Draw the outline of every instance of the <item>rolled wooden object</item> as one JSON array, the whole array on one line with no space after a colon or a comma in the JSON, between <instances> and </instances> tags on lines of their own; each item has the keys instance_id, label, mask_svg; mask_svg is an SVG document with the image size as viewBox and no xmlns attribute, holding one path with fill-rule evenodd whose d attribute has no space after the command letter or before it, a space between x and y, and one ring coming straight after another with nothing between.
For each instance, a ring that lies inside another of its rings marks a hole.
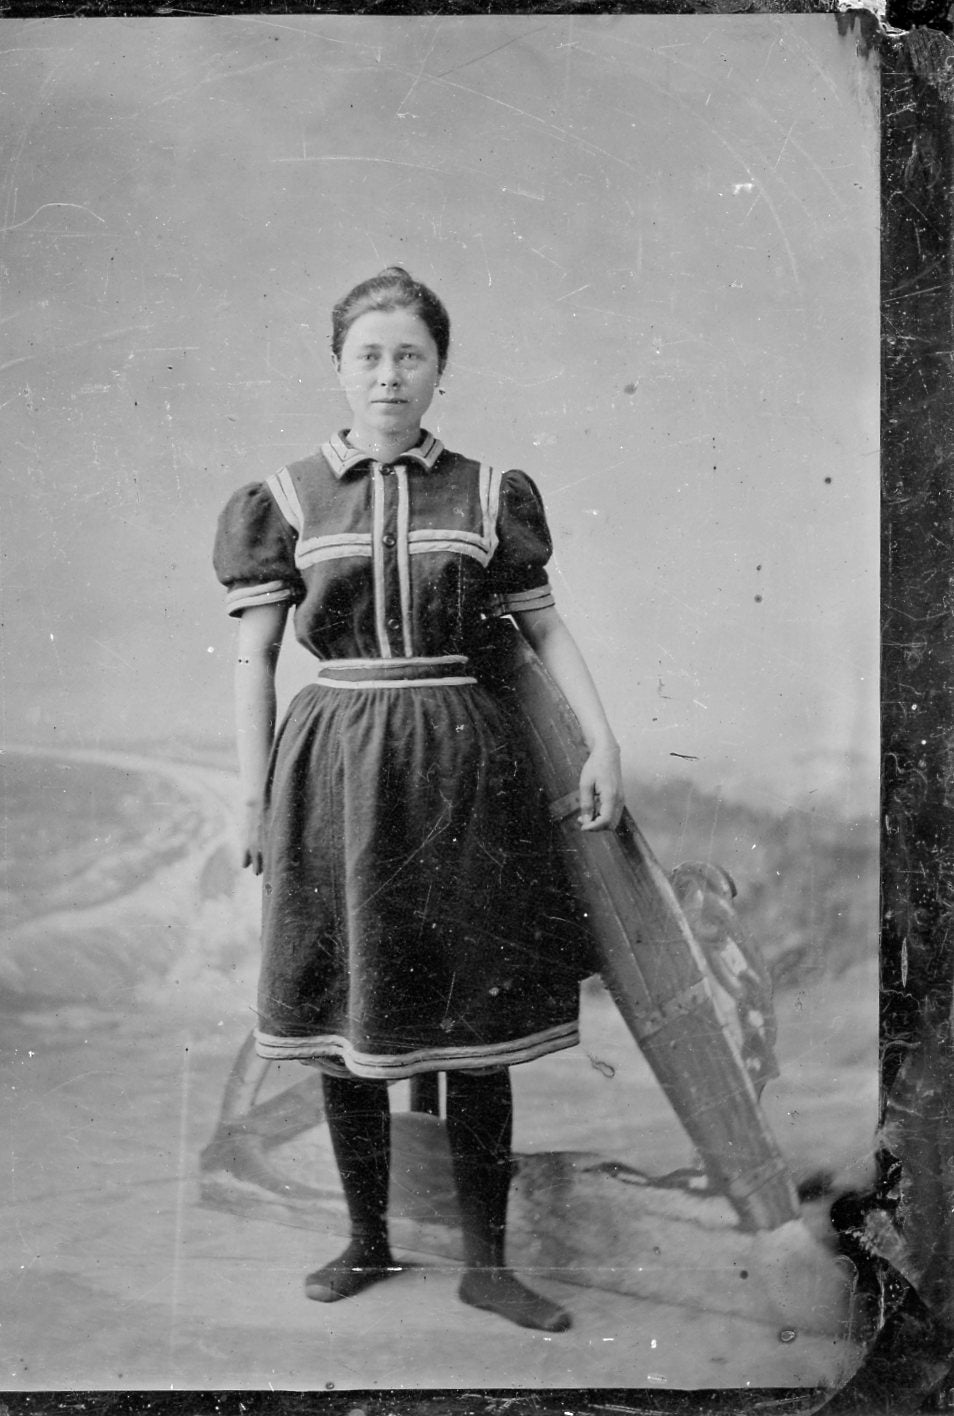
<instances>
[{"instance_id":1,"label":"rolled wooden object","mask_svg":"<svg viewBox=\"0 0 954 1416\"><path fill-rule=\"evenodd\" d=\"M622 1016L703 1161L710 1180L732 1203L745 1229L773 1230L798 1216L798 1199L779 1148L767 1125L734 1039L722 1024L708 984L704 960L665 873L627 810L615 831L583 832L579 826L578 782L587 749L575 715L533 651L513 625L502 621L492 651L481 668L481 676L507 701L552 808L567 876L588 918L606 984Z\"/></svg>"}]
</instances>

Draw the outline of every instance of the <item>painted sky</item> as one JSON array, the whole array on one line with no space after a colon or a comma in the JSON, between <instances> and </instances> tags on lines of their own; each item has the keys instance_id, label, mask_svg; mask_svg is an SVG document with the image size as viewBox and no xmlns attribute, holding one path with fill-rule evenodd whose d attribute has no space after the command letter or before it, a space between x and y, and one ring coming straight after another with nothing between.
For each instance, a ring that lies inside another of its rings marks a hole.
<instances>
[{"instance_id":1,"label":"painted sky","mask_svg":"<svg viewBox=\"0 0 954 1416\"><path fill-rule=\"evenodd\" d=\"M557 547L552 573L559 601L597 676L633 776L681 776L766 801L823 799L852 810L876 805L878 541L877 115L874 71L831 16L286 17L5 21L3 87L2 376L4 669L1 732L8 741L106 743L229 738L231 632L208 561L216 514L232 488L307 453L347 419L328 359L328 309L353 282L397 261L440 290L453 316L451 366L428 426L453 448L531 473L544 492ZM308 672L296 651L281 670L286 693Z\"/></svg>"}]
</instances>

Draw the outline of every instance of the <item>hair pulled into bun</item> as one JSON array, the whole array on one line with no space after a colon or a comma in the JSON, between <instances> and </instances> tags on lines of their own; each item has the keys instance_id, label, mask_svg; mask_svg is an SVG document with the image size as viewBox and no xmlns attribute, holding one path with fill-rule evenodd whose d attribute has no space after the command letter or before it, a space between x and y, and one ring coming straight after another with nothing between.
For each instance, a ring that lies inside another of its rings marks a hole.
<instances>
[{"instance_id":1,"label":"hair pulled into bun","mask_svg":"<svg viewBox=\"0 0 954 1416\"><path fill-rule=\"evenodd\" d=\"M413 278L402 266L389 266L374 276L356 285L332 308L332 351L336 359L340 356L345 337L352 324L362 315L370 311L388 311L407 308L418 315L429 331L436 345L441 371L446 363L450 337L450 321L446 308L436 294L425 285Z\"/></svg>"}]
</instances>

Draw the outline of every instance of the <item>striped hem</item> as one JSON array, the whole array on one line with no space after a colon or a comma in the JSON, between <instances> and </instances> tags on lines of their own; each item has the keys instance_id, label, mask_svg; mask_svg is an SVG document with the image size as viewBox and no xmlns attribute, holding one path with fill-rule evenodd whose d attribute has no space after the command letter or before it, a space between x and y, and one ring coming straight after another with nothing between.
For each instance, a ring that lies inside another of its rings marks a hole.
<instances>
[{"instance_id":1,"label":"striped hem","mask_svg":"<svg viewBox=\"0 0 954 1416\"><path fill-rule=\"evenodd\" d=\"M316 680L326 686L354 689L371 688L473 685L477 682L466 659L460 656L447 656L427 658L411 656L401 659L370 661L320 661L315 670Z\"/></svg>"},{"instance_id":2,"label":"striped hem","mask_svg":"<svg viewBox=\"0 0 954 1416\"><path fill-rule=\"evenodd\" d=\"M498 544L498 522L503 474L486 464L481 464L478 475L482 513L484 539L487 547L488 561L496 551Z\"/></svg>"},{"instance_id":3,"label":"striped hem","mask_svg":"<svg viewBox=\"0 0 954 1416\"><path fill-rule=\"evenodd\" d=\"M398 497L397 516L397 563L402 629L402 646L405 658L413 654L413 630L411 612L411 578L408 543L410 524L410 502L407 472L404 466L398 464L396 471Z\"/></svg>"},{"instance_id":4,"label":"striped hem","mask_svg":"<svg viewBox=\"0 0 954 1416\"><path fill-rule=\"evenodd\" d=\"M385 513L383 481L380 464L372 461L372 552L373 608L379 653L383 659L393 658L386 619L386 571L383 544Z\"/></svg>"},{"instance_id":5,"label":"striped hem","mask_svg":"<svg viewBox=\"0 0 954 1416\"><path fill-rule=\"evenodd\" d=\"M331 439L321 445L321 453L335 477L339 480L354 468L374 462L370 454L354 447L348 440L347 431L334 435ZM433 469L444 450L444 445L426 430L422 430L422 437L417 447L405 450L391 465L397 465L408 460L417 462L429 471Z\"/></svg>"},{"instance_id":6,"label":"striped hem","mask_svg":"<svg viewBox=\"0 0 954 1416\"><path fill-rule=\"evenodd\" d=\"M352 1075L372 1079L396 1079L440 1070L473 1070L514 1065L533 1060L541 1056L578 1045L580 1038L576 1020L526 1037L499 1044L481 1046L433 1048L389 1056L362 1052L341 1035L328 1034L297 1038L280 1037L256 1030L255 1035L257 1055L268 1060L300 1060L332 1059L343 1064Z\"/></svg>"},{"instance_id":7,"label":"striped hem","mask_svg":"<svg viewBox=\"0 0 954 1416\"><path fill-rule=\"evenodd\" d=\"M406 679L389 678L375 679L363 679L359 681L334 679L319 672L315 679L323 686L351 690L361 690L375 688L416 688L437 686L441 687L474 685L478 680L474 677L441 677Z\"/></svg>"},{"instance_id":8,"label":"striped hem","mask_svg":"<svg viewBox=\"0 0 954 1416\"><path fill-rule=\"evenodd\" d=\"M283 468L266 479L266 484L287 523L300 535L304 524L304 513L295 486L288 468Z\"/></svg>"},{"instance_id":9,"label":"striped hem","mask_svg":"<svg viewBox=\"0 0 954 1416\"><path fill-rule=\"evenodd\" d=\"M519 613L551 607L555 605L555 599L551 588L548 584L529 590L502 594L497 597L496 612L501 615Z\"/></svg>"},{"instance_id":10,"label":"striped hem","mask_svg":"<svg viewBox=\"0 0 954 1416\"><path fill-rule=\"evenodd\" d=\"M234 587L226 596L226 609L229 616L239 615L246 609L254 607L296 600L297 596L295 589L280 581L276 581L255 585Z\"/></svg>"},{"instance_id":11,"label":"striped hem","mask_svg":"<svg viewBox=\"0 0 954 1416\"><path fill-rule=\"evenodd\" d=\"M337 668L348 669L386 667L400 668L404 666L413 667L438 667L455 664L465 664L469 661L465 655L441 655L437 656L410 656L405 658L384 660L380 659L355 657L324 659L319 661L322 668Z\"/></svg>"},{"instance_id":12,"label":"striped hem","mask_svg":"<svg viewBox=\"0 0 954 1416\"><path fill-rule=\"evenodd\" d=\"M457 536L450 536L445 539L431 537L423 541L413 539L413 533L409 548L409 554L418 555L427 553L440 552L470 556L485 568L489 563L490 557L488 551L481 545Z\"/></svg>"}]
</instances>

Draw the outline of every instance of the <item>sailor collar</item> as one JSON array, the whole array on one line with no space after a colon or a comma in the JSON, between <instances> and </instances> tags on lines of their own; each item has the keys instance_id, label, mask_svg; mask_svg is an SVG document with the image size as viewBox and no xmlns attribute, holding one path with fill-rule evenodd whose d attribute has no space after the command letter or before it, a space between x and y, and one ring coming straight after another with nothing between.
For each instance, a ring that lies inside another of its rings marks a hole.
<instances>
[{"instance_id":1,"label":"sailor collar","mask_svg":"<svg viewBox=\"0 0 954 1416\"><path fill-rule=\"evenodd\" d=\"M321 446L321 452L335 477L340 480L356 469L377 461L372 455L360 449L355 448L348 442L346 432L335 435ZM428 471L432 470L444 450L443 444L424 429L419 444L403 452L395 461L405 462L409 460L416 461Z\"/></svg>"}]
</instances>

